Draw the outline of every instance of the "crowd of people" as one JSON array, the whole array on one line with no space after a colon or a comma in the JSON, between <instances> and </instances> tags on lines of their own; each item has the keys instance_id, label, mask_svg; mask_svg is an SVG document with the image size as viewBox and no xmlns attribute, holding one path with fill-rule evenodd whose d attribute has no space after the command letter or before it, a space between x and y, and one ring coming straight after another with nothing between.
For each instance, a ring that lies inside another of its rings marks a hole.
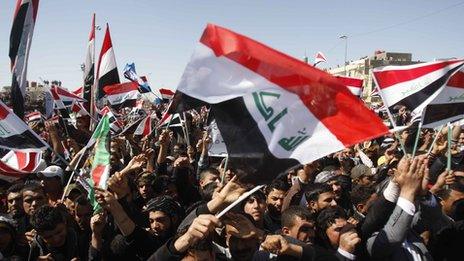
<instances>
[{"instance_id":1,"label":"crowd of people","mask_svg":"<svg viewBox=\"0 0 464 261\"><path fill-rule=\"evenodd\" d=\"M447 141L447 127L437 131L426 129L420 130L418 146L414 146L418 128L410 127L396 135L392 134L359 144L307 164L295 166L281 173L269 173L270 181L261 189L250 195L222 216L218 214L258 184L245 184L238 177L254 173L246 173L249 168L231 160L209 156L211 141L210 133L206 131L208 110L188 111L185 118L188 134L176 128L157 128L151 135L141 138L129 133L119 135L115 132L110 139L111 169L106 188L89 189L80 179L88 175L92 161L92 150L84 148L92 133L89 129L90 119L86 116L79 116L74 126L50 121L30 123L31 128L41 135L54 149L46 152L36 172L13 182L2 182L4 200L2 206L0 220L0 252L3 260L272 260L462 260L459 246L464 239L464 134L457 125L452 128L451 143ZM164 106L154 106L146 112L160 117ZM448 145L451 152L451 170L447 169L447 157ZM126 127L129 123L121 110L121 118ZM68 166L57 155L71 160Z\"/></svg>"}]
</instances>

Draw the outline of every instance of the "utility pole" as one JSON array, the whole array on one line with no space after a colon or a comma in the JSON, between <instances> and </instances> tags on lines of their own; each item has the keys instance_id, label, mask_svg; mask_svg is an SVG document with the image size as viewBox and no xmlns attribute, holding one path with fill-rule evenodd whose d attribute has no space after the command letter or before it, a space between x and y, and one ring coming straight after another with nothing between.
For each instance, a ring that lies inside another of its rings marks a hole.
<instances>
[{"instance_id":1,"label":"utility pole","mask_svg":"<svg viewBox=\"0 0 464 261\"><path fill-rule=\"evenodd\" d=\"M347 35L346 35L339 36L339 39L344 39L345 41L345 52L344 57L345 55L344 60L344 70L345 76L347 76L347 72L346 68L347 64L347 45L348 37Z\"/></svg>"}]
</instances>

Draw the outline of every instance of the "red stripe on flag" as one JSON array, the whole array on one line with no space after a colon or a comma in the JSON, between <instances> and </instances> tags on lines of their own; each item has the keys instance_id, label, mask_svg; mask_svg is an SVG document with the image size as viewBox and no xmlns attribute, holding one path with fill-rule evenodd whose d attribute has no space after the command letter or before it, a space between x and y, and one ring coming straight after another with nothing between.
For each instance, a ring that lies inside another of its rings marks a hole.
<instances>
[{"instance_id":1,"label":"red stripe on flag","mask_svg":"<svg viewBox=\"0 0 464 261\"><path fill-rule=\"evenodd\" d=\"M101 62L101 59L106 52L111 48L112 48L112 42L109 29L109 25L107 23L107 26L104 39L103 42L102 48L101 50L99 62Z\"/></svg>"},{"instance_id":2,"label":"red stripe on flag","mask_svg":"<svg viewBox=\"0 0 464 261\"><path fill-rule=\"evenodd\" d=\"M138 90L138 83L136 82L127 82L125 83L109 85L105 86L103 89L106 94L109 95L124 93L131 92L129 91L134 91Z\"/></svg>"},{"instance_id":3,"label":"red stripe on flag","mask_svg":"<svg viewBox=\"0 0 464 261\"><path fill-rule=\"evenodd\" d=\"M28 155L29 154L17 151L15 153L17 159L18 165L18 169L23 170L25 167L28 163Z\"/></svg>"},{"instance_id":4,"label":"red stripe on flag","mask_svg":"<svg viewBox=\"0 0 464 261\"><path fill-rule=\"evenodd\" d=\"M449 80L447 84L447 86L459 88L464 88L464 73L463 71L459 71L453 75Z\"/></svg>"},{"instance_id":5,"label":"red stripe on flag","mask_svg":"<svg viewBox=\"0 0 464 261\"><path fill-rule=\"evenodd\" d=\"M93 41L91 40L95 39L95 19L96 15L94 12L92 19L92 25L89 37L89 41Z\"/></svg>"},{"instance_id":6,"label":"red stripe on flag","mask_svg":"<svg viewBox=\"0 0 464 261\"><path fill-rule=\"evenodd\" d=\"M54 100L56 101L60 100L60 98L57 92L57 90L56 86L51 88L50 87L50 91Z\"/></svg>"},{"instance_id":7,"label":"red stripe on flag","mask_svg":"<svg viewBox=\"0 0 464 261\"><path fill-rule=\"evenodd\" d=\"M100 181L102 175L106 168L106 166L104 165L97 165L92 172L92 177L94 182L94 186L97 187Z\"/></svg>"},{"instance_id":8,"label":"red stripe on flag","mask_svg":"<svg viewBox=\"0 0 464 261\"><path fill-rule=\"evenodd\" d=\"M352 87L356 87L361 88L363 85L363 79L353 78L352 77L336 76L336 77L343 85Z\"/></svg>"},{"instance_id":9,"label":"red stripe on flag","mask_svg":"<svg viewBox=\"0 0 464 261\"><path fill-rule=\"evenodd\" d=\"M29 155L29 160L27 165L22 168L23 171L30 172L34 171L37 167L38 160L37 159L38 153L34 152L30 152Z\"/></svg>"},{"instance_id":10,"label":"red stripe on flag","mask_svg":"<svg viewBox=\"0 0 464 261\"><path fill-rule=\"evenodd\" d=\"M370 137L376 137L381 133L385 133L389 130L374 113L366 108L362 102L334 77L301 61L264 45L249 38L218 26L208 24L201 38L200 42L212 49L216 56L224 56L258 74L289 92L297 94L308 109L345 145L355 144Z\"/></svg>"},{"instance_id":11,"label":"red stripe on flag","mask_svg":"<svg viewBox=\"0 0 464 261\"><path fill-rule=\"evenodd\" d=\"M8 115L9 114L9 110L7 108L0 104L0 120L4 120Z\"/></svg>"},{"instance_id":12,"label":"red stripe on flag","mask_svg":"<svg viewBox=\"0 0 464 261\"><path fill-rule=\"evenodd\" d=\"M373 72L380 88L380 90L394 85L400 83L412 80L425 75L434 71L442 69L450 65L461 62L463 60L454 60L452 61L444 61L424 66L419 66L415 68L411 68L406 70L395 70L375 71Z\"/></svg>"},{"instance_id":13,"label":"red stripe on flag","mask_svg":"<svg viewBox=\"0 0 464 261\"><path fill-rule=\"evenodd\" d=\"M148 115L146 121L145 119L145 124L143 132L143 136L146 136L150 134L151 130L151 117L149 116Z\"/></svg>"},{"instance_id":14,"label":"red stripe on flag","mask_svg":"<svg viewBox=\"0 0 464 261\"><path fill-rule=\"evenodd\" d=\"M73 93L70 92L58 86L55 86L57 94L60 95L75 99L80 100L81 100L81 97L78 96Z\"/></svg>"}]
</instances>

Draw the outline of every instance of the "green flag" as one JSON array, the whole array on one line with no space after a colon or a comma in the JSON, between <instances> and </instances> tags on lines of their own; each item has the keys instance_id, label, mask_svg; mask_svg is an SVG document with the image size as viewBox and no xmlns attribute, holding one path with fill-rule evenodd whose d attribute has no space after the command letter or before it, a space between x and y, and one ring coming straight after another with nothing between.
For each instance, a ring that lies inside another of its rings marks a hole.
<instances>
[{"instance_id":1,"label":"green flag","mask_svg":"<svg viewBox=\"0 0 464 261\"><path fill-rule=\"evenodd\" d=\"M100 121L90 140L88 144L95 143L94 151L94 155L92 163L91 173L89 183L91 190L89 194L89 198L95 211L99 210L100 208L95 199L94 187L107 188L106 184L109 177L110 167L110 152L109 148L110 140L110 129L109 118L106 114Z\"/></svg>"}]
</instances>

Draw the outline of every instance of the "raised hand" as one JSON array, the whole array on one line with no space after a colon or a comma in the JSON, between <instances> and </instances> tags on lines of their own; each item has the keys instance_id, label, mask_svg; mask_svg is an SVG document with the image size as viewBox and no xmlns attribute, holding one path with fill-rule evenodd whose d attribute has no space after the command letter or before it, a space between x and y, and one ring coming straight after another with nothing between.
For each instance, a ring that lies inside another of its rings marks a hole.
<instances>
[{"instance_id":1,"label":"raised hand","mask_svg":"<svg viewBox=\"0 0 464 261\"><path fill-rule=\"evenodd\" d=\"M97 235L101 235L104 228L106 224L106 216L105 212L100 212L102 213L98 213L92 216L90 223L90 226L93 233Z\"/></svg>"},{"instance_id":2,"label":"raised hand","mask_svg":"<svg viewBox=\"0 0 464 261\"><path fill-rule=\"evenodd\" d=\"M190 161L188 157L182 157L182 156L178 158L174 161L173 166L175 168L185 168L189 167L190 163Z\"/></svg>"},{"instance_id":3,"label":"raised hand","mask_svg":"<svg viewBox=\"0 0 464 261\"><path fill-rule=\"evenodd\" d=\"M428 171L427 161L424 156L418 156L412 159L405 157L398 163L397 173L395 177L395 181L397 182L401 189L400 196L414 203L415 196L421 191L423 177L426 171Z\"/></svg>"},{"instance_id":4,"label":"raised hand","mask_svg":"<svg viewBox=\"0 0 464 261\"><path fill-rule=\"evenodd\" d=\"M268 235L264 241L261 245L261 248L264 250L277 255L288 255L296 257L301 257L303 251L301 246L296 246L298 245L291 244L281 235Z\"/></svg>"},{"instance_id":5,"label":"raised hand","mask_svg":"<svg viewBox=\"0 0 464 261\"><path fill-rule=\"evenodd\" d=\"M354 253L356 245L360 243L362 241L361 240L357 233L353 230L344 233L340 235L339 248L350 253Z\"/></svg>"},{"instance_id":6,"label":"raised hand","mask_svg":"<svg viewBox=\"0 0 464 261\"><path fill-rule=\"evenodd\" d=\"M259 237L264 233L257 228L255 226L251 221L251 220L247 218L241 214L230 212L226 214L226 219L224 219L224 223L229 226L228 231L232 236L239 238L243 238L245 239L255 237Z\"/></svg>"},{"instance_id":7,"label":"raised hand","mask_svg":"<svg viewBox=\"0 0 464 261\"><path fill-rule=\"evenodd\" d=\"M185 234L180 237L176 240L174 244L174 248L179 252L185 252L191 246L197 242L207 237L216 227L220 226L220 222L215 216L211 215L200 215L196 218L195 218Z\"/></svg>"},{"instance_id":8,"label":"raised hand","mask_svg":"<svg viewBox=\"0 0 464 261\"><path fill-rule=\"evenodd\" d=\"M114 193L117 199L121 199L128 195L130 192L130 188L128 184L128 180L127 176L121 174L117 172L117 173L109 178L107 182L108 188L110 190Z\"/></svg>"},{"instance_id":9,"label":"raised hand","mask_svg":"<svg viewBox=\"0 0 464 261\"><path fill-rule=\"evenodd\" d=\"M95 196L97 203L105 209L109 211L113 211L118 207L120 206L119 202L118 202L116 197L110 192L106 190L104 190L100 188L95 188Z\"/></svg>"}]
</instances>

